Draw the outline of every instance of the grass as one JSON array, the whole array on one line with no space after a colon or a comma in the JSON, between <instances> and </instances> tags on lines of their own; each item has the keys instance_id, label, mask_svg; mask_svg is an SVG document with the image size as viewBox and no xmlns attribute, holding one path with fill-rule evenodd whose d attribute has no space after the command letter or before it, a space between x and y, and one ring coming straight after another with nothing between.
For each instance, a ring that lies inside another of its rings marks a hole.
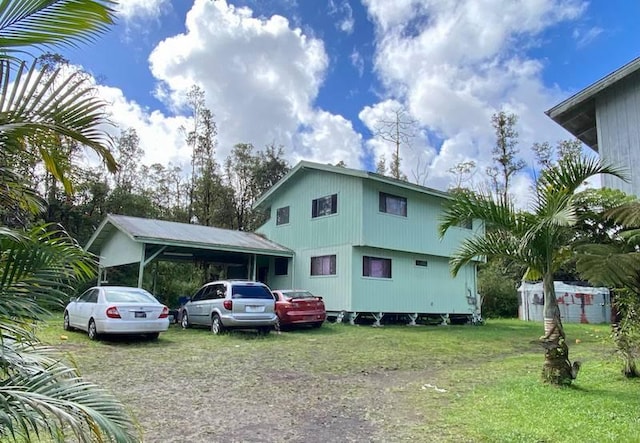
<instances>
[{"instance_id":1,"label":"grass","mask_svg":"<svg viewBox=\"0 0 640 443\"><path fill-rule=\"evenodd\" d=\"M176 441L187 438L191 441L223 440L304 441L344 437L344 441L591 442L632 442L640 435L640 382L622 377L607 325L565 325L571 342L571 358L583 361L583 368L572 388L557 388L541 384L542 351L535 341L542 331L542 325L511 320L491 320L484 326L413 327L399 326L372 327L328 324L317 330L301 330L263 336L241 331L214 338L206 329L181 330L173 325L157 342L118 339L91 343L82 332L63 333L60 318L56 317L39 331L42 339L70 354L86 376L112 391L136 414L146 431L145 441L167 441L167 429L186 423L195 411L210 404L213 396L217 400L207 419L211 427L188 429ZM261 430L238 427L231 419L242 413L251 413ZM162 428L164 437L156 437Z\"/></svg>"}]
</instances>

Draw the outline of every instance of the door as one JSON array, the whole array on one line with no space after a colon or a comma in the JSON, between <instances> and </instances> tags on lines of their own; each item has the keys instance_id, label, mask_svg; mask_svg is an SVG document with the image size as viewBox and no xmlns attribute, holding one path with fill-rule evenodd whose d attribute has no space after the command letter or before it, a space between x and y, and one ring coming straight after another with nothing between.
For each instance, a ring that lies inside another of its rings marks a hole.
<instances>
[{"instance_id":1,"label":"door","mask_svg":"<svg viewBox=\"0 0 640 443\"><path fill-rule=\"evenodd\" d=\"M71 321L72 316L70 312L70 323L75 327L85 330L87 329L89 320L96 306L99 292L99 289L95 288L88 290L77 299L75 310L76 314L74 320Z\"/></svg>"}]
</instances>

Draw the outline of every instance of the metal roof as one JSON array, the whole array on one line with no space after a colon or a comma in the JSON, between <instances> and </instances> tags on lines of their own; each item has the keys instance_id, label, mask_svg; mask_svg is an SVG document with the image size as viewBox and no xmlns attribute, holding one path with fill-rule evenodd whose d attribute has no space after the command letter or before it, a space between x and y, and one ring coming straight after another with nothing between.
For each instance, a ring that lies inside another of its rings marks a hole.
<instances>
[{"instance_id":1,"label":"metal roof","mask_svg":"<svg viewBox=\"0 0 640 443\"><path fill-rule=\"evenodd\" d=\"M588 146L598 152L598 147L596 121L595 101L597 96L612 85L628 77L640 69L640 56L622 67L601 79L552 108L545 112L548 116Z\"/></svg>"},{"instance_id":2,"label":"metal roof","mask_svg":"<svg viewBox=\"0 0 640 443\"><path fill-rule=\"evenodd\" d=\"M98 253L116 230L121 231L135 242L195 249L203 249L234 252L255 253L290 257L294 255L291 250L254 233L230 230L213 227L159 220L109 214L101 224L84 248L91 252Z\"/></svg>"},{"instance_id":3,"label":"metal roof","mask_svg":"<svg viewBox=\"0 0 640 443\"><path fill-rule=\"evenodd\" d=\"M258 208L267 204L278 190L304 170L316 170L351 176L359 178L381 182L390 185L422 193L447 199L451 198L449 193L422 186L376 173L332 165L316 163L307 161L301 161L292 169L278 182L266 192L254 203L253 207Z\"/></svg>"}]
</instances>

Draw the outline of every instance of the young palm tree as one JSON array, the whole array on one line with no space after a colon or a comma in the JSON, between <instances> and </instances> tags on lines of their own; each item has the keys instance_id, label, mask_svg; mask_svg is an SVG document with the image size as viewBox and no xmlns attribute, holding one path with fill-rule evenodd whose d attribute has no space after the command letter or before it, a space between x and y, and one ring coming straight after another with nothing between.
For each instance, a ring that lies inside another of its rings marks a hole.
<instances>
[{"instance_id":1,"label":"young palm tree","mask_svg":"<svg viewBox=\"0 0 640 443\"><path fill-rule=\"evenodd\" d=\"M544 381L552 384L569 385L576 376L579 366L578 362L570 364L568 348L554 289L554 273L568 256L570 246L575 236L578 218L574 196L578 187L595 174L611 174L624 179L622 171L610 166L601 164L598 160L585 158L572 158L560 162L543 171L535 186L532 212L517 210L511 202L501 200L497 202L488 194L478 194L468 191L458 191L445 210L440 227L442 237L450 227L470 219L480 219L487 227L487 235L477 235L465 241L451 259L451 268L454 275L467 263L479 256L504 257L526 266L527 270L524 278L528 280L542 280L544 293L544 335L540 338L545 354L542 376Z\"/></svg>"},{"instance_id":2,"label":"young palm tree","mask_svg":"<svg viewBox=\"0 0 640 443\"><path fill-rule=\"evenodd\" d=\"M115 398L81 378L75 368L65 365L52 349L41 345L34 333L34 325L46 315L46 306L59 302L77 281L93 276L93 258L88 255L62 231L47 226L24 232L0 226L0 423L0 439L8 441L33 441L48 437L56 441L67 441L68 437L84 442L95 441L140 442L137 430L128 413ZM39 158L54 177L62 182L68 191L72 190L63 162L55 155L63 137L96 151L110 170L114 170L115 163L109 151L110 143L102 128L105 123L104 104L95 95L85 78L56 71L45 75L37 69L37 61L27 63L20 58L29 56L28 50L47 48L57 45L73 45L93 38L113 22L112 0L0 0L0 202L2 210L36 212L42 209L44 203L13 169L17 160Z\"/></svg>"}]
</instances>

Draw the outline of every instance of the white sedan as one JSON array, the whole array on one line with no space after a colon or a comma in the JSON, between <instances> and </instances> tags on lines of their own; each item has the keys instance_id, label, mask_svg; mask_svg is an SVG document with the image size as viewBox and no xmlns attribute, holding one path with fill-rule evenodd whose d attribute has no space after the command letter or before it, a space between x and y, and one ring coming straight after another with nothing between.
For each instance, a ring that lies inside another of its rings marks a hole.
<instances>
[{"instance_id":1,"label":"white sedan","mask_svg":"<svg viewBox=\"0 0 640 443\"><path fill-rule=\"evenodd\" d=\"M95 340L102 334L141 334L153 339L157 339L160 332L166 331L169 326L169 308L162 304L151 294L145 290L140 288L116 286L91 287L79 297L72 299L65 309L63 326L65 330L79 329L87 332L90 339Z\"/></svg>"}]
</instances>

